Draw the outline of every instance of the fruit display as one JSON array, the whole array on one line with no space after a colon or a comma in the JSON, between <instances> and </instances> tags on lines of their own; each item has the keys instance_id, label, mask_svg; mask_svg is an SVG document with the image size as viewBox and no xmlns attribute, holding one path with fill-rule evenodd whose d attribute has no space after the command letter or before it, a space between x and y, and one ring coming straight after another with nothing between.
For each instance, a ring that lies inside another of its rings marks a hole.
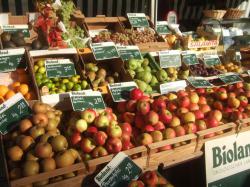
<instances>
[{"instance_id":1,"label":"fruit display","mask_svg":"<svg viewBox=\"0 0 250 187\"><path fill-rule=\"evenodd\" d=\"M220 71L224 73L228 72L232 72L241 73L243 71L241 66L238 65L232 62L228 62L230 63L218 64L220 65L215 65L214 68L219 70Z\"/></svg>"},{"instance_id":2,"label":"fruit display","mask_svg":"<svg viewBox=\"0 0 250 187\"><path fill-rule=\"evenodd\" d=\"M19 178L32 176L36 175L40 173L52 171L58 168L61 168L73 165L76 162L80 161L81 158L76 150L69 147L69 144L65 136L61 135L60 127L62 116L62 112L51 107L49 105L37 102L32 106L33 113L31 117L21 120L18 125L17 128L4 137L4 140L8 162L9 175L11 180L19 179ZM45 185L54 180L51 177L51 181L47 180L41 181ZM34 186L39 186L39 183L34 183Z\"/></svg>"},{"instance_id":3,"label":"fruit display","mask_svg":"<svg viewBox=\"0 0 250 187\"><path fill-rule=\"evenodd\" d=\"M45 63L45 59L41 59L37 61L36 61L34 65L34 69L36 82L38 86L41 91L42 95L51 94L58 94L67 92L72 91L79 91L87 89L91 88L90 87L87 80L83 80L80 75L75 75L71 77L61 78L48 78L46 74Z\"/></svg>"},{"instance_id":4,"label":"fruit display","mask_svg":"<svg viewBox=\"0 0 250 187\"><path fill-rule=\"evenodd\" d=\"M4 49L11 48L22 47L26 46L26 42L25 41L23 32L19 31L11 33L7 32L3 32L1 35L1 39L2 43Z\"/></svg>"},{"instance_id":5,"label":"fruit display","mask_svg":"<svg viewBox=\"0 0 250 187\"><path fill-rule=\"evenodd\" d=\"M213 76L221 74L222 73L218 70L212 67L207 67L203 64L205 63L200 63L198 64L197 64L189 66L191 73L196 76L205 76L203 77Z\"/></svg>"},{"instance_id":6,"label":"fruit display","mask_svg":"<svg viewBox=\"0 0 250 187\"><path fill-rule=\"evenodd\" d=\"M128 187L149 187L153 186L166 187L175 187L172 184L163 177L156 171L146 171L139 177L140 178L136 180L132 180L129 184Z\"/></svg>"},{"instance_id":7,"label":"fruit display","mask_svg":"<svg viewBox=\"0 0 250 187\"><path fill-rule=\"evenodd\" d=\"M90 80L94 89L98 88L99 87L106 86L111 83L115 83L123 81L122 80L121 75L120 73L116 71L112 71L113 68L104 63L99 64L93 63L85 63L85 73L86 75Z\"/></svg>"},{"instance_id":8,"label":"fruit display","mask_svg":"<svg viewBox=\"0 0 250 187\"><path fill-rule=\"evenodd\" d=\"M109 154L117 153L123 150L127 150L135 146L131 142L132 128L130 124L126 123L118 123L116 115L113 113L111 108L107 108L103 111L96 111L92 109L87 109L81 112L74 112L71 114L69 122L67 126L67 133L70 137L71 143L74 147L82 152L82 156L84 160L88 160L100 157L106 156Z\"/></svg>"},{"instance_id":9,"label":"fruit display","mask_svg":"<svg viewBox=\"0 0 250 187\"><path fill-rule=\"evenodd\" d=\"M158 37L153 29L149 28L145 28L144 30L140 30L128 29L125 30L125 34L136 44L146 43L151 42L157 42L158 40L157 36Z\"/></svg>"},{"instance_id":10,"label":"fruit display","mask_svg":"<svg viewBox=\"0 0 250 187\"><path fill-rule=\"evenodd\" d=\"M145 58L141 60L139 59L131 59L127 62L126 63L127 70L130 75L132 79L134 79L140 89L144 92L149 93L153 92L155 86L159 86L159 84L163 84L163 83L175 81L181 79L186 79L189 75L189 70L187 69L181 68L178 70L177 68L171 67L164 69L160 68L160 66L156 63L158 62L151 62L149 58Z\"/></svg>"},{"instance_id":11,"label":"fruit display","mask_svg":"<svg viewBox=\"0 0 250 187\"><path fill-rule=\"evenodd\" d=\"M109 31L101 31L99 34L92 38L92 42L95 43L106 42L110 42L112 41L117 44L124 45L129 45L130 40L128 36L125 34L119 32L115 32L113 33Z\"/></svg>"}]
</instances>

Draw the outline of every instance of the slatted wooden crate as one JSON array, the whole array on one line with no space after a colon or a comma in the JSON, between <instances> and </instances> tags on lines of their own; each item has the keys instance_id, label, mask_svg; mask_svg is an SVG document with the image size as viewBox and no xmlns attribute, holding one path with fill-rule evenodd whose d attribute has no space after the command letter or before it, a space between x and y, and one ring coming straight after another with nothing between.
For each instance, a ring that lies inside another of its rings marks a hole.
<instances>
[{"instance_id":1,"label":"slatted wooden crate","mask_svg":"<svg viewBox=\"0 0 250 187\"><path fill-rule=\"evenodd\" d=\"M196 156L195 151L195 150L197 143L197 136L194 134L190 134L182 136L158 142L148 145L149 153L148 169L153 170L157 169L159 165L163 165L163 167L168 167L177 163L185 161L187 159L191 159L191 158ZM160 151L159 148L162 148L171 144L172 148L172 149Z\"/></svg>"},{"instance_id":2,"label":"slatted wooden crate","mask_svg":"<svg viewBox=\"0 0 250 187\"><path fill-rule=\"evenodd\" d=\"M250 130L250 118L245 118L247 119L242 119L237 121L236 123L237 125L237 132L245 132Z\"/></svg>"},{"instance_id":3,"label":"slatted wooden crate","mask_svg":"<svg viewBox=\"0 0 250 187\"><path fill-rule=\"evenodd\" d=\"M200 151L203 147L206 141L214 140L215 139L228 136L234 134L235 134L236 130L236 124L234 123L225 123L227 124L223 124L217 127L212 128L197 132L198 140L197 144L196 151Z\"/></svg>"}]
</instances>

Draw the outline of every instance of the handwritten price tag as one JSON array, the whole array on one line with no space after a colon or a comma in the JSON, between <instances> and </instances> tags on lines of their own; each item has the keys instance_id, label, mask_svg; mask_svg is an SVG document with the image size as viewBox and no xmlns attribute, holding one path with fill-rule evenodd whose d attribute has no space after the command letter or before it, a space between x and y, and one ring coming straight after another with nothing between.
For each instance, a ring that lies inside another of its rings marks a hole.
<instances>
[{"instance_id":1,"label":"handwritten price tag","mask_svg":"<svg viewBox=\"0 0 250 187\"><path fill-rule=\"evenodd\" d=\"M94 56L96 60L103 60L108 59L119 58L119 54L115 45L113 42L104 42L102 43L93 43L91 44L91 48L93 52Z\"/></svg>"},{"instance_id":2,"label":"handwritten price tag","mask_svg":"<svg viewBox=\"0 0 250 187\"><path fill-rule=\"evenodd\" d=\"M190 77L187 79L188 81L193 87L198 88L209 88L214 86L214 85L210 83L210 82L205 79L201 77L198 78L194 77L196 78L192 77Z\"/></svg>"},{"instance_id":3,"label":"handwritten price tag","mask_svg":"<svg viewBox=\"0 0 250 187\"><path fill-rule=\"evenodd\" d=\"M229 74L231 73L227 74L219 75L219 78L226 84L234 84L238 82L242 82L243 80L236 74Z\"/></svg>"},{"instance_id":4,"label":"handwritten price tag","mask_svg":"<svg viewBox=\"0 0 250 187\"><path fill-rule=\"evenodd\" d=\"M149 27L149 24L145 14L143 13L127 13L127 16L132 27Z\"/></svg>"}]
</instances>

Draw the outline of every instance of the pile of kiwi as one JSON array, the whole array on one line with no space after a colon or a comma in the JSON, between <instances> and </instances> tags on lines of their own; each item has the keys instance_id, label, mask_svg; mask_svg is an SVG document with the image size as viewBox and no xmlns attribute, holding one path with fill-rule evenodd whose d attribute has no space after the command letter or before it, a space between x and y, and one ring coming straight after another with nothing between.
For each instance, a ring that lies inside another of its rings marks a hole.
<instances>
[{"instance_id":1,"label":"pile of kiwi","mask_svg":"<svg viewBox=\"0 0 250 187\"><path fill-rule=\"evenodd\" d=\"M21 47L26 45L26 43L24 39L24 35L22 31L16 31L18 32L11 33L7 32L3 32L1 35L2 45L3 43L3 48L10 48Z\"/></svg>"}]
</instances>

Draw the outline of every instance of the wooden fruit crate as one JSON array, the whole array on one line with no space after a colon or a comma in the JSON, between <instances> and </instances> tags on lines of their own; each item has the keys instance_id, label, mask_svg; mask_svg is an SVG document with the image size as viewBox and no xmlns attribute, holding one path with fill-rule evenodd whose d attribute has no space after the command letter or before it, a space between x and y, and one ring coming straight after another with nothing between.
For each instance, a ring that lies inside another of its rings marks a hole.
<instances>
[{"instance_id":1,"label":"wooden fruit crate","mask_svg":"<svg viewBox=\"0 0 250 187\"><path fill-rule=\"evenodd\" d=\"M245 118L247 119L243 119L236 121L237 129L237 133L242 132L250 131L250 118Z\"/></svg>"},{"instance_id":2,"label":"wooden fruit crate","mask_svg":"<svg viewBox=\"0 0 250 187\"><path fill-rule=\"evenodd\" d=\"M170 47L166 41L165 41L163 37L159 35L156 31L153 23L148 16L147 17L149 24L150 28L157 34L155 36L157 40L157 42L153 42L143 43L137 44L131 39L133 43L133 44L138 46L141 52L154 52L159 51L166 50L170 49ZM125 17L118 17L118 18L120 22L123 27L123 29L131 29L131 26L127 18Z\"/></svg>"},{"instance_id":3,"label":"wooden fruit crate","mask_svg":"<svg viewBox=\"0 0 250 187\"><path fill-rule=\"evenodd\" d=\"M197 143L197 136L194 134L189 134L183 136L158 142L148 145L149 152L149 156L148 167L151 170L159 169L158 168L159 165L163 165L163 167L168 167L177 163L185 161L186 158L190 159L195 156L195 150ZM158 149L168 145L172 145L172 149L161 151ZM178 144L179 146L173 147Z\"/></svg>"},{"instance_id":4,"label":"wooden fruit crate","mask_svg":"<svg viewBox=\"0 0 250 187\"><path fill-rule=\"evenodd\" d=\"M46 186L49 187L59 187L57 186L64 187L69 187L67 186L76 187L81 187L82 182L84 178L88 175L88 173L84 164L85 163L77 163L73 165L66 167L58 169L48 172L41 173L36 175L22 178L13 180L10 180L8 173L8 169L6 157L4 149L3 139L2 135L0 138L1 148L1 156L4 158L3 163L0 163L5 165L1 166L1 167L5 169L5 174L7 178L7 182L9 187L20 187L33 184L34 183L50 179L74 172L75 176L71 178L66 179L62 179L56 182L47 184Z\"/></svg>"},{"instance_id":5,"label":"wooden fruit crate","mask_svg":"<svg viewBox=\"0 0 250 187\"><path fill-rule=\"evenodd\" d=\"M236 124L234 123L226 123L228 124L223 124L217 127L208 129L201 131L197 132L198 140L197 144L196 151L200 151L203 147L206 141L214 140L215 139L228 136L234 134L235 134L236 130ZM215 135L211 137L209 136L212 134L214 133Z\"/></svg>"},{"instance_id":6,"label":"wooden fruit crate","mask_svg":"<svg viewBox=\"0 0 250 187\"><path fill-rule=\"evenodd\" d=\"M123 152L131 158L142 170L146 170L147 168L147 159L148 161L147 148L144 146L138 146L140 147L136 147L129 150L123 151ZM110 162L115 155L116 154L112 154L110 155L90 160L86 162L86 166L89 173L93 173L101 170L104 166Z\"/></svg>"}]
</instances>

